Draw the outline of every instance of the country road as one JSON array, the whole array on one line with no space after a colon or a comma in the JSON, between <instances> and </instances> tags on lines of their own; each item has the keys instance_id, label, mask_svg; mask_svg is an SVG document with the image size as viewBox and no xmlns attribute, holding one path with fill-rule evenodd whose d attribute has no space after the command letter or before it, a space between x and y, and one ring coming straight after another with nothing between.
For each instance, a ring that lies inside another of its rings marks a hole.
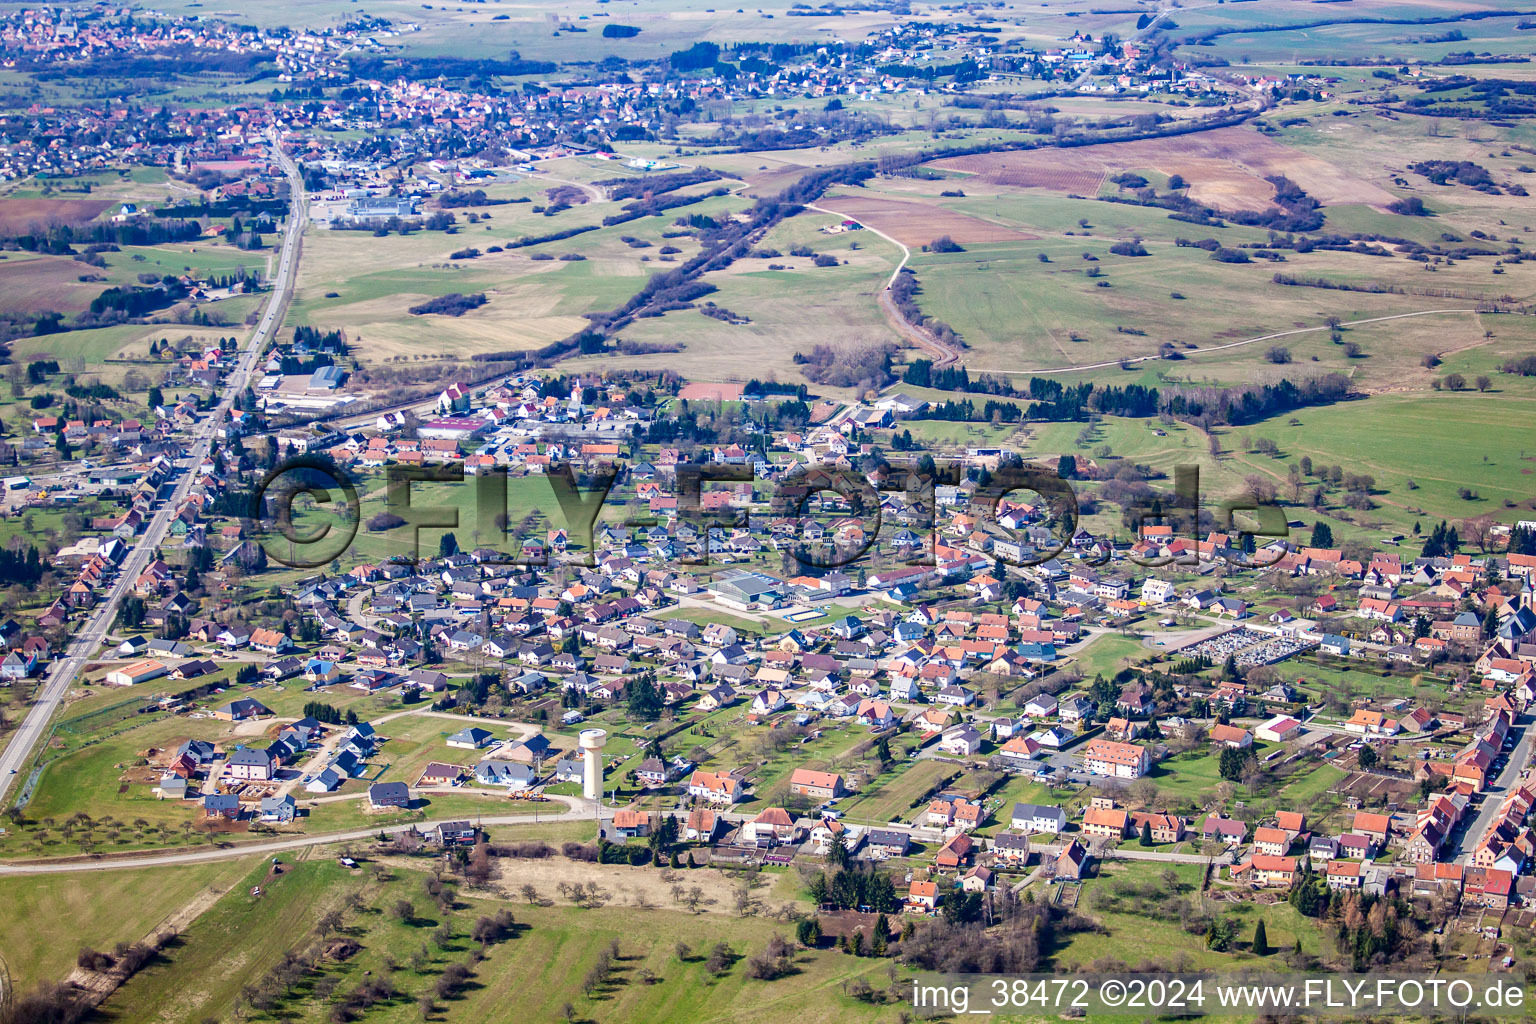
<instances>
[{"instance_id":1,"label":"country road","mask_svg":"<svg viewBox=\"0 0 1536 1024\"><path fill-rule=\"evenodd\" d=\"M170 497L159 499L159 507L120 568L114 584L76 632L63 657L54 662L34 704L0 756L0 805L48 730L49 723L84 665L93 657L114 622L120 602L149 563L196 478L195 467L209 454L219 425L225 421L236 397L245 391L262 352L281 324L299 260L301 239L306 221L305 194L298 168L273 139L274 155L289 179L292 201L276 278L264 314L236 366L223 383L223 396L217 407L194 426L186 466Z\"/></svg>"},{"instance_id":2,"label":"country road","mask_svg":"<svg viewBox=\"0 0 1536 1024\"><path fill-rule=\"evenodd\" d=\"M945 344L922 328L907 321L895 305L890 289L912 256L910 248L892 236L867 224L862 224L864 229L895 246L901 251L901 257L884 286L878 294L877 302L893 330L919 348L934 356L934 366L940 368L954 364L960 357L959 350ZM851 215L818 204L806 204L806 209L845 218Z\"/></svg>"}]
</instances>

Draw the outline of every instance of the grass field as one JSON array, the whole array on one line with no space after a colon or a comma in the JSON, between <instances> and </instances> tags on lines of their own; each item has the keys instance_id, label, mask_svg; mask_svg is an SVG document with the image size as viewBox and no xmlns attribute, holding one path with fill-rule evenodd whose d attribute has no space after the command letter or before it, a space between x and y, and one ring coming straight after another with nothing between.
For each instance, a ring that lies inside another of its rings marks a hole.
<instances>
[{"instance_id":1,"label":"grass field","mask_svg":"<svg viewBox=\"0 0 1536 1024\"><path fill-rule=\"evenodd\" d=\"M138 942L187 905L227 890L251 869L252 858L183 866L170 866L154 870L153 883L142 869L0 878L0 920L7 934L2 961L15 988L24 991L41 982L62 979L74 965L76 953L83 946L109 950L119 942ZM66 921L70 927L69 940L62 942L57 932L41 923Z\"/></svg>"},{"instance_id":2,"label":"grass field","mask_svg":"<svg viewBox=\"0 0 1536 1024\"><path fill-rule=\"evenodd\" d=\"M1331 765L1320 765L1281 788L1279 795L1281 802L1289 806L1308 807L1319 797L1340 781L1345 775L1344 771Z\"/></svg>"},{"instance_id":3,"label":"grass field","mask_svg":"<svg viewBox=\"0 0 1536 1024\"><path fill-rule=\"evenodd\" d=\"M432 761L471 766L485 756L485 751L474 751L446 746L446 738L464 727L462 722L426 717L403 717L381 726L381 732L389 738L376 760L379 764L377 781L403 781L415 786L423 768ZM488 729L498 741L518 733L501 726Z\"/></svg>"},{"instance_id":4,"label":"grass field","mask_svg":"<svg viewBox=\"0 0 1536 1024\"><path fill-rule=\"evenodd\" d=\"M1199 903L1201 866L1109 861L1099 863L1098 876L1084 885L1083 901L1092 917L1107 928L1107 933L1087 932L1074 933L1054 954L1056 969L1085 968L1097 962L1105 970L1113 960L1135 969L1153 963L1166 970L1243 967L1285 971L1283 959L1257 957L1247 950L1259 919L1264 919L1269 945L1276 950L1290 950L1298 940L1304 952L1326 953L1318 927L1287 904L1261 907L1246 903L1213 906L1220 915L1233 919L1237 932L1237 952L1219 953L1206 949L1203 935L1187 932L1160 897L1161 912L1155 915L1137 911L1123 901L1122 894L1137 889L1170 895L1164 876L1172 870L1178 897Z\"/></svg>"},{"instance_id":5,"label":"grass field","mask_svg":"<svg viewBox=\"0 0 1536 1024\"><path fill-rule=\"evenodd\" d=\"M345 934L362 948L344 963L327 963L320 975L337 977L336 991L345 992L393 965L393 980L405 995L374 1008L369 1020L417 1021L416 997L431 988L447 963L465 960L470 926L477 916L509 908L518 922L515 937L492 947L459 997L438 1002L440 1020L558 1020L564 1003L573 1003L581 1019L642 1020L708 1020L726 1012L732 1020L779 1020L785 1012L808 1022L884 1019L882 1013L839 993L842 980L867 973L874 985L888 985L882 964L830 952L797 954L795 973L775 983L749 981L740 963L718 979L705 972L704 959L713 943L726 940L739 956L762 947L771 932L785 928L767 921L618 906L583 911L566 905L537 907L495 899L468 889L457 893L449 921L454 937L442 945L429 936L445 918L423 891L426 864L391 866L385 881L317 859L298 863L278 878L259 867L192 927L166 960L135 977L104 1009L121 1019L193 1022L227 1010L243 986L254 982L291 947L312 941L311 928L327 909L343 909ZM621 956L611 982L584 996L580 981L591 963L616 940ZM284 1005L298 1020L320 1019L326 1001L315 996L315 977L302 983ZM390 909L402 898L412 904L412 918L402 922ZM680 940L700 953L679 962L674 946ZM424 944L427 950L418 967L405 964ZM344 909L353 893L360 901L359 910ZM249 896L251 885L263 885L263 896ZM642 970L652 973L653 983L641 982Z\"/></svg>"},{"instance_id":6,"label":"grass field","mask_svg":"<svg viewBox=\"0 0 1536 1024\"><path fill-rule=\"evenodd\" d=\"M209 740L230 751L237 743L263 744L281 729L277 721L232 725L209 717L137 715L146 700L221 680L219 674L190 681L159 680L136 691L104 686L67 706L41 759L47 762L26 809L27 823L0 836L0 850L11 856L71 855L86 838L94 849L113 852L184 845L203 840L193 827L203 821L199 801L158 800L152 790L167 751L188 737ZM361 794L368 780L404 781L414 786L428 760L471 765L485 754L447 747L443 739L464 724L434 717L401 716L379 726L384 742L365 780L348 781L340 792ZM356 710L366 721L406 708L395 694L370 695L343 685L314 693L299 679L249 692L285 720L301 717L305 703L319 699L343 712ZM532 807L497 796L452 793L433 796L397 820L460 814L531 812ZM335 831L385 820L365 813L361 800L317 803L299 821L305 831ZM197 703L205 710L229 701L233 692L205 696ZM87 815L95 824L70 828L65 823L75 814ZM565 805L540 805L540 813L561 814ZM237 664L224 664L220 670L224 679L232 678ZM501 737L513 735L510 729L493 725L492 732Z\"/></svg>"},{"instance_id":7,"label":"grass field","mask_svg":"<svg viewBox=\"0 0 1536 1024\"><path fill-rule=\"evenodd\" d=\"M1153 780L1166 797L1183 798L1198 802L1207 796L1222 780L1219 770L1219 752L1213 748L1174 756L1156 765L1147 777ZM1255 740L1252 749L1261 759L1272 744Z\"/></svg>"},{"instance_id":8,"label":"grass field","mask_svg":"<svg viewBox=\"0 0 1536 1024\"><path fill-rule=\"evenodd\" d=\"M910 820L914 802L943 779L956 771L956 766L930 760L916 760L903 767L889 771L879 776L853 797L844 801L843 810L851 819L873 823L881 823L897 820Z\"/></svg>"},{"instance_id":9,"label":"grass field","mask_svg":"<svg viewBox=\"0 0 1536 1024\"><path fill-rule=\"evenodd\" d=\"M689 375L699 380L801 379L792 357L819 341L833 345L895 340L875 300L899 258L896 248L867 232L825 235L818 229L840 221L837 216L808 212L782 222L766 235L759 247L779 251L782 257L741 259L727 269L704 275L702 280L718 289L706 299L751 320L739 326L708 318L693 310L674 310L661 317L644 319L623 330L622 339L651 344L680 344L683 352L627 357L590 357L573 363L631 366L652 370L678 365L683 358L692 369ZM802 245L843 261L836 267L815 267L810 258L789 256L791 248ZM818 325L813 338L805 333L810 324Z\"/></svg>"},{"instance_id":10,"label":"grass field","mask_svg":"<svg viewBox=\"0 0 1536 1024\"><path fill-rule=\"evenodd\" d=\"M1256 474L1274 481L1286 501L1289 466L1306 455L1316 467L1337 464L1374 477L1373 508L1353 511L1334 507L1326 516L1339 538L1357 536L1378 544L1383 533L1409 533L1416 521L1425 532L1441 519L1461 519L1488 514L1507 520L1510 507L1525 507L1531 498L1525 479L1532 475L1531 457L1536 455L1536 432L1522 413L1536 401L1525 379L1499 375L1489 393L1421 390L1376 394L1364 400L1300 410L1248 425L1215 430L1222 454L1212 457L1209 437L1192 424L1108 417L1086 427L1078 423L1032 423L1014 443L1024 457L1051 466L1061 454L1073 454L1080 461L1103 452L1151 467L1170 478L1176 465L1199 466L1202 499L1208 506L1243 494L1245 477ZM1090 527L1123 532L1118 512L1108 505L1084 521ZM1251 447L1256 439L1271 439L1279 446L1277 456L1261 455ZM1319 514L1296 507L1290 514L1309 525ZM1302 476L1303 495L1319 485L1316 476ZM1343 493L1335 487L1326 494L1335 507ZM1504 439L1492 450L1484 440L1495 435ZM1482 373L1494 368L1482 362ZM941 393L922 391L925 398Z\"/></svg>"},{"instance_id":11,"label":"grass field","mask_svg":"<svg viewBox=\"0 0 1536 1024\"><path fill-rule=\"evenodd\" d=\"M535 201L453 210L460 223L454 233L421 231L378 238L367 232L314 229L306 236L306 256L286 325L309 324L346 331L357 358L367 363L387 363L539 348L585 327L581 313L617 307L642 287L646 275L666 270L698 250L693 237L663 238L676 215L648 217L609 227L599 226L603 218L618 213L619 204L587 202L548 217L533 212L556 182L530 178L515 183L493 185L485 190L495 198L529 197ZM487 304L460 317L409 314L406 310L426 299L451 293L485 293ZM566 239L490 253L491 246L507 247L512 240L589 226L598 228ZM739 198L709 198L686 208L688 212L719 216L741 206ZM611 166L585 168L592 178L613 177L617 172ZM450 259L453 252L474 248L483 253L475 259ZM648 241L649 247L633 248L624 238ZM470 215L483 218L477 225L467 222ZM662 255L665 245L681 251ZM570 253L580 260L560 260Z\"/></svg>"},{"instance_id":12,"label":"grass field","mask_svg":"<svg viewBox=\"0 0 1536 1024\"><path fill-rule=\"evenodd\" d=\"M1137 637L1128 637L1106 632L1097 635L1074 654L1070 665L1088 679L1101 675L1111 677L1123 667L1130 658L1150 654Z\"/></svg>"},{"instance_id":13,"label":"grass field","mask_svg":"<svg viewBox=\"0 0 1536 1024\"><path fill-rule=\"evenodd\" d=\"M445 509L442 514L451 525L440 527L394 527L377 531L367 528L368 521L389 510L389 497L383 473L361 473L354 477L361 500L361 526L343 556L342 565L381 561L399 555L428 557L436 552L444 535L451 532L464 550L486 545L515 557L524 538L543 538L546 528L564 527L569 531L572 548L569 559L590 554L585 532L588 523L567 522L548 477L536 474L507 480L507 533L498 529L494 520L499 510L488 505L482 517L476 482L472 477L458 483L412 483L408 502L413 509ZM330 508L295 502L295 521L301 532L333 521ZM624 507L613 502L604 502L598 516L598 523L624 518Z\"/></svg>"}]
</instances>

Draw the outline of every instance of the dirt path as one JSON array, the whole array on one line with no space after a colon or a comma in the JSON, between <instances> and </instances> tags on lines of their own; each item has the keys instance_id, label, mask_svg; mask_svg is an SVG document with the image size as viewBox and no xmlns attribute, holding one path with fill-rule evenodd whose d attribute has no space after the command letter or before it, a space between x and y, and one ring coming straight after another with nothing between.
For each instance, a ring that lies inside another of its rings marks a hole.
<instances>
[{"instance_id":1,"label":"dirt path","mask_svg":"<svg viewBox=\"0 0 1536 1024\"><path fill-rule=\"evenodd\" d=\"M910 248L892 236L865 223L864 229L895 246L901 251L901 257L878 296L878 304L894 331L918 348L934 356L935 367L947 367L959 359L960 351L943 343L929 332L907 321L895 305L890 289L911 258ZM847 215L835 210L814 204L807 204L805 208L834 216L843 217Z\"/></svg>"},{"instance_id":2,"label":"dirt path","mask_svg":"<svg viewBox=\"0 0 1536 1024\"><path fill-rule=\"evenodd\" d=\"M561 184L575 187L587 194L594 203L607 201L607 196L602 190L595 186L587 183L561 178L546 174L530 171L519 172L527 177L554 182Z\"/></svg>"},{"instance_id":3,"label":"dirt path","mask_svg":"<svg viewBox=\"0 0 1536 1024\"><path fill-rule=\"evenodd\" d=\"M152 947L158 946L162 936L175 935L185 930L230 890L210 885L200 890L191 900L170 914L141 937L140 941ZM76 965L64 981L65 986L72 986L89 1005L96 1006L105 1000L123 984L124 980L116 970L104 972L87 971Z\"/></svg>"},{"instance_id":4,"label":"dirt path","mask_svg":"<svg viewBox=\"0 0 1536 1024\"><path fill-rule=\"evenodd\" d=\"M888 288L881 291L879 295L879 306L894 330L919 348L934 356L934 368L946 367L958 361L960 354L959 350L946 345L930 332L905 320L895 304L891 293Z\"/></svg>"}]
</instances>

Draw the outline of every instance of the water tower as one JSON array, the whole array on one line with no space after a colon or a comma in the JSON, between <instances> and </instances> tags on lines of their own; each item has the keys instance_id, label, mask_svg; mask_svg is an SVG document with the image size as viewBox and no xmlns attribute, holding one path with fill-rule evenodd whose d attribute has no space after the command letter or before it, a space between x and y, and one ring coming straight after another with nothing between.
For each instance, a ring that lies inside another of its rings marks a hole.
<instances>
[{"instance_id":1,"label":"water tower","mask_svg":"<svg viewBox=\"0 0 1536 1024\"><path fill-rule=\"evenodd\" d=\"M597 801L601 800L603 781L603 765L602 750L606 742L607 736L605 731L600 729L587 729L580 732L578 742L584 757L584 773L583 794L586 799Z\"/></svg>"}]
</instances>

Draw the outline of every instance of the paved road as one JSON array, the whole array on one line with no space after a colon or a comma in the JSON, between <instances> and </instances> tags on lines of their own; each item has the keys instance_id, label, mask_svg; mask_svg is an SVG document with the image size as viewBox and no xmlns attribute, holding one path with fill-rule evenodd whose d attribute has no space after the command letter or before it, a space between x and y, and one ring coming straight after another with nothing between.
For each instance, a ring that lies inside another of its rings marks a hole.
<instances>
[{"instance_id":1,"label":"paved road","mask_svg":"<svg viewBox=\"0 0 1536 1024\"><path fill-rule=\"evenodd\" d=\"M424 703L419 706L387 714L370 722L375 728L396 719L407 716L422 716L488 727L502 726L513 730L518 735L508 743L524 741L539 732L539 727L533 724L432 710L431 705ZM295 793L300 783L319 773L330 760L346 730L336 729L293 776L285 781L274 794L280 796ZM321 802L329 798L307 798L301 793L294 797L302 803ZM494 750L484 752L483 756L494 756ZM568 801L568 798L550 798ZM365 794L349 794L354 797Z\"/></svg>"},{"instance_id":2,"label":"paved road","mask_svg":"<svg viewBox=\"0 0 1536 1024\"><path fill-rule=\"evenodd\" d=\"M0 756L0 804L6 797L37 744L43 739L51 719L81 670L96 652L115 619L119 604L153 557L181 503L185 500L196 478L194 468L185 469L171 496L164 500L121 567L119 575L106 596L88 616L61 658L53 663L34 704ZM288 226L271 295L253 337L224 384L224 397L216 409L193 427L188 467L195 467L209 454L219 425L224 421L237 396L245 390L262 351L281 322L298 262L299 242L305 225L304 192L297 166L274 144L275 156L289 178L293 197Z\"/></svg>"},{"instance_id":3,"label":"paved road","mask_svg":"<svg viewBox=\"0 0 1536 1024\"><path fill-rule=\"evenodd\" d=\"M414 828L429 829L448 822L464 820L464 814L456 817L397 825L380 826L343 832L309 836L297 836L265 842L169 853L138 855L61 863L0 864L0 876L68 873L156 867L243 858L249 856L265 856L308 847L339 843L372 841L381 833L398 834ZM533 815L506 815L502 816L480 816L477 820L483 826L502 826L546 823L564 818L575 820L575 815L537 817ZM581 810L591 811L591 805L581 800Z\"/></svg>"},{"instance_id":4,"label":"paved road","mask_svg":"<svg viewBox=\"0 0 1536 1024\"><path fill-rule=\"evenodd\" d=\"M1519 738L1505 766L1492 785L1486 788L1477 817L1461 832L1455 863L1466 863L1482 837L1494 822L1504 797L1517 782L1531 755L1533 739L1536 739L1536 731L1529 727L1529 721L1520 716L1510 731Z\"/></svg>"}]
</instances>

